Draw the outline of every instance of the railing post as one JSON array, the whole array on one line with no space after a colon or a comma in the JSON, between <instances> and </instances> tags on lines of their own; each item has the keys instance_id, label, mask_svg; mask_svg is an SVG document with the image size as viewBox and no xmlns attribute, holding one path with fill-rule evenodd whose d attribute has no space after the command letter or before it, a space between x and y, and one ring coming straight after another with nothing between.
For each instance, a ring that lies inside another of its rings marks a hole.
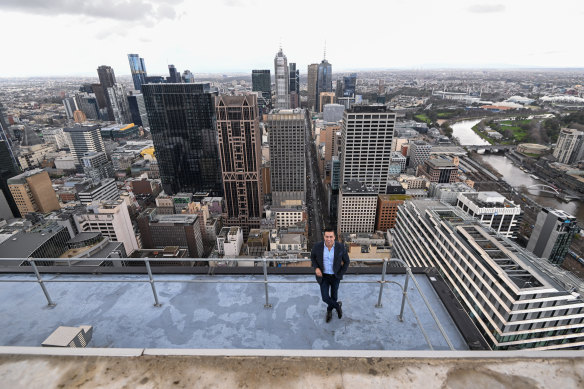
<instances>
[{"instance_id":1,"label":"railing post","mask_svg":"<svg viewBox=\"0 0 584 389\"><path fill-rule=\"evenodd\" d=\"M150 265L148 259L145 259L145 263L148 273L149 277L149 281L152 289L155 301L155 302L154 306L159 307L162 305L159 302L156 289Z\"/></svg>"},{"instance_id":2,"label":"railing post","mask_svg":"<svg viewBox=\"0 0 584 389\"><path fill-rule=\"evenodd\" d=\"M48 306L50 307L54 307L57 305L51 299L51 298L45 286L42 278L34 261L32 258L28 258L29 262L35 273L38 281L43 291L48 302Z\"/></svg>"},{"instance_id":3,"label":"railing post","mask_svg":"<svg viewBox=\"0 0 584 389\"><path fill-rule=\"evenodd\" d=\"M264 305L265 308L270 308L273 306L269 303L268 288L267 269L267 265L266 258L263 258L263 267L264 279L265 293L265 297L266 301Z\"/></svg>"},{"instance_id":4,"label":"railing post","mask_svg":"<svg viewBox=\"0 0 584 389\"><path fill-rule=\"evenodd\" d=\"M385 282L385 278L387 265L387 258L384 258L383 261L382 274L380 283L380 287L378 301L376 305L375 306L376 308L380 308L382 307L382 303L381 302L383 290Z\"/></svg>"},{"instance_id":5,"label":"railing post","mask_svg":"<svg viewBox=\"0 0 584 389\"><path fill-rule=\"evenodd\" d=\"M410 269L406 267L406 277L403 292L402 300L401 305L400 314L398 317L401 322L403 322L403 315L405 304L407 297L407 290L409 281L410 273Z\"/></svg>"}]
</instances>

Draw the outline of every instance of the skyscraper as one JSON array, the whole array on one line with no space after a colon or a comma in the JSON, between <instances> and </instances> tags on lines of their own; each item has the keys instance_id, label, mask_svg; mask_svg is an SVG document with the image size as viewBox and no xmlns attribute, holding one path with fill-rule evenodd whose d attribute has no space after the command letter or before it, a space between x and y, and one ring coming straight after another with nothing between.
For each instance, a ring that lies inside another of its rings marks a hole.
<instances>
[{"instance_id":1,"label":"skyscraper","mask_svg":"<svg viewBox=\"0 0 584 389\"><path fill-rule=\"evenodd\" d=\"M584 132L573 129L562 128L558 138L557 144L553 152L553 156L558 159L558 162L565 164L571 164L580 161L584 156Z\"/></svg>"},{"instance_id":2,"label":"skyscraper","mask_svg":"<svg viewBox=\"0 0 584 389\"><path fill-rule=\"evenodd\" d=\"M109 66L103 65L98 67L97 71L100 82L101 87L107 106L108 120L114 121L114 115L113 110L107 91L107 89L112 87L116 84L116 80L113 68Z\"/></svg>"},{"instance_id":3,"label":"skyscraper","mask_svg":"<svg viewBox=\"0 0 584 389\"><path fill-rule=\"evenodd\" d=\"M259 228L263 209L263 196L261 188L261 133L259 127L257 100L255 94L246 96L220 96L215 99L219 145L225 202L227 216L225 221L227 226L241 226L246 238L250 229Z\"/></svg>"},{"instance_id":4,"label":"skyscraper","mask_svg":"<svg viewBox=\"0 0 584 389\"><path fill-rule=\"evenodd\" d=\"M23 216L29 213L36 212L46 213L60 209L60 205L52 184L51 180L47 172L41 169L34 169L8 179L8 186L21 214Z\"/></svg>"},{"instance_id":5,"label":"skyscraper","mask_svg":"<svg viewBox=\"0 0 584 389\"><path fill-rule=\"evenodd\" d=\"M181 83L182 81L181 74L180 76L180 71L177 70L175 66L171 64L172 65L168 65L169 71L169 77L167 77L167 82L170 83Z\"/></svg>"},{"instance_id":6,"label":"skyscraper","mask_svg":"<svg viewBox=\"0 0 584 389\"><path fill-rule=\"evenodd\" d=\"M147 72L146 69L144 59L137 54L128 54L128 58L132 77L135 90L141 91L141 87L146 81Z\"/></svg>"},{"instance_id":7,"label":"skyscraper","mask_svg":"<svg viewBox=\"0 0 584 389\"><path fill-rule=\"evenodd\" d=\"M561 265L564 260L571 243L572 239L578 228L575 217L561 210L556 210L549 208L543 208L538 214L535 225L527 245L527 250L531 252L538 257L549 260L551 263Z\"/></svg>"},{"instance_id":8,"label":"skyscraper","mask_svg":"<svg viewBox=\"0 0 584 389\"><path fill-rule=\"evenodd\" d=\"M318 66L316 88L316 93L315 98L317 103L319 102L320 94L323 92L332 92L332 65L324 58Z\"/></svg>"},{"instance_id":9,"label":"skyscraper","mask_svg":"<svg viewBox=\"0 0 584 389\"><path fill-rule=\"evenodd\" d=\"M343 77L343 97L352 97L355 95L357 74L356 73L352 73L347 77Z\"/></svg>"},{"instance_id":10,"label":"skyscraper","mask_svg":"<svg viewBox=\"0 0 584 389\"><path fill-rule=\"evenodd\" d=\"M107 88L107 94L110 105L113 115L113 119L119 124L126 124L131 122L131 114L129 105L127 97L127 93L125 87L121 84L115 84L114 86Z\"/></svg>"},{"instance_id":11,"label":"skyscraper","mask_svg":"<svg viewBox=\"0 0 584 389\"><path fill-rule=\"evenodd\" d=\"M307 71L307 96L308 100L307 101L309 109L314 110L317 108L318 101L317 96L317 86L318 68L319 64L309 64Z\"/></svg>"},{"instance_id":12,"label":"skyscraper","mask_svg":"<svg viewBox=\"0 0 584 389\"><path fill-rule=\"evenodd\" d=\"M222 196L221 171L217 139L214 99L215 92L211 92L209 83L192 83L188 84L143 84L143 91L147 113L164 191L169 195L181 192L191 193L208 191L214 196Z\"/></svg>"},{"instance_id":13,"label":"skyscraper","mask_svg":"<svg viewBox=\"0 0 584 389\"><path fill-rule=\"evenodd\" d=\"M345 111L343 118L341 130L342 135L341 174L342 185L346 185L350 180L355 180L369 187L374 187L378 193L385 193L391 160L391 151L396 114L388 111L385 106L355 106Z\"/></svg>"},{"instance_id":14,"label":"skyscraper","mask_svg":"<svg viewBox=\"0 0 584 389\"><path fill-rule=\"evenodd\" d=\"M269 68L264 70L252 70L252 91L257 91L262 92L262 96L267 99L271 99L271 78Z\"/></svg>"},{"instance_id":15,"label":"skyscraper","mask_svg":"<svg viewBox=\"0 0 584 389\"><path fill-rule=\"evenodd\" d=\"M105 146L100 133L100 126L77 126L63 129L65 130L63 131L69 134L71 141L71 153L75 159L76 164L81 165L81 158L88 152L105 152Z\"/></svg>"},{"instance_id":16,"label":"skyscraper","mask_svg":"<svg viewBox=\"0 0 584 389\"><path fill-rule=\"evenodd\" d=\"M289 71L286 57L283 53L281 47L274 60L275 76L275 86L276 90L275 97L275 102L274 107L277 108L285 109L289 108Z\"/></svg>"},{"instance_id":17,"label":"skyscraper","mask_svg":"<svg viewBox=\"0 0 584 389\"><path fill-rule=\"evenodd\" d=\"M290 63L289 66L289 89L290 93L295 92L299 95L300 91L299 86L299 71L296 67L296 63Z\"/></svg>"},{"instance_id":18,"label":"skyscraper","mask_svg":"<svg viewBox=\"0 0 584 389\"><path fill-rule=\"evenodd\" d=\"M296 201L305 201L306 185L306 168L305 145L307 126L306 116L304 109L282 110L276 109L267 115L266 123L269 135L270 153L270 160L271 166L270 170L271 180L272 204L276 206L282 206L287 200Z\"/></svg>"}]
</instances>

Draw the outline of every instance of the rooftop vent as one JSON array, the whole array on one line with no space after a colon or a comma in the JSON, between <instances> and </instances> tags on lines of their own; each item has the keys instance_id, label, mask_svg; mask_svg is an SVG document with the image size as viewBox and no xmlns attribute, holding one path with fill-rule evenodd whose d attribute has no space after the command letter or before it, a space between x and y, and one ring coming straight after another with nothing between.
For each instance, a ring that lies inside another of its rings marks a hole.
<instances>
[{"instance_id":1,"label":"rooftop vent","mask_svg":"<svg viewBox=\"0 0 584 389\"><path fill-rule=\"evenodd\" d=\"M93 327L88 325L84 325L77 327L73 327L59 326L42 344L43 347L61 347L82 348L86 347L87 343L91 340Z\"/></svg>"}]
</instances>

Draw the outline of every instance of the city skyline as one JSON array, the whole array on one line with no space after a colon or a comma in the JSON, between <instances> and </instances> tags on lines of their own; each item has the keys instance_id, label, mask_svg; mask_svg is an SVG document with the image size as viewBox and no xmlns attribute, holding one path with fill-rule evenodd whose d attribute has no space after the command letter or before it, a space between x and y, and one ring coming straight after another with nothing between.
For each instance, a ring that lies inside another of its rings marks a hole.
<instances>
[{"instance_id":1,"label":"city skyline","mask_svg":"<svg viewBox=\"0 0 584 389\"><path fill-rule=\"evenodd\" d=\"M197 7L196 12L182 0L138 0L94 2L89 0L79 2L73 7L66 1L43 2L31 0L18 2L10 0L0 3L0 9L6 17L0 31L3 36L13 36L17 30L20 38L3 42L4 53L12 53L11 59L0 64L0 77L69 76L94 75L97 66L105 64L113 67L120 76L130 75L127 54L137 53L145 59L150 74L166 74L170 63L182 70L188 69L194 73L247 73L254 69L267 69L280 44L290 59L298 64L301 74L305 74L308 64L323 60L326 44L326 57L338 71L378 69L491 68L578 68L584 65L584 54L574 49L573 37L578 36L578 23L566 23L566 14L575 17L584 15L584 5L575 1L562 1L562 6L550 7L521 0L503 3L454 0L447 4L422 1L409 3L395 2L381 6L374 2L361 2L357 8L351 3L311 3L300 1L295 11L277 12L284 5L262 0L230 0ZM277 13L281 24L305 23L308 15L325 14L330 21L342 20L350 9L351 23L347 34L331 34L329 28L315 34L313 30L283 29L276 34L264 34L261 44L255 44L252 51L248 45L230 45L229 50L219 49L215 43L240 28L259 37L264 27L258 20L272 20ZM24 21L35 28L22 28ZM188 49L191 39L196 49ZM213 36L213 39L200 39L201 36ZM39 58L47 59L39 67Z\"/></svg>"}]
</instances>

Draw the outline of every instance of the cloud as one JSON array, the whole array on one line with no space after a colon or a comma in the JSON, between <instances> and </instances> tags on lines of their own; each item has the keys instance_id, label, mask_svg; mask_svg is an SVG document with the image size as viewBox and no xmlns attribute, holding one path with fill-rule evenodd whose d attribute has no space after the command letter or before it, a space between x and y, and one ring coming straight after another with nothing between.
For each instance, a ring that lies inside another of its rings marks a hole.
<instances>
[{"instance_id":1,"label":"cloud","mask_svg":"<svg viewBox=\"0 0 584 389\"><path fill-rule=\"evenodd\" d=\"M153 0L2 0L0 3L0 10L13 11L42 15L72 15L85 16L93 18L110 19L124 21L148 20L153 22L165 19L176 19L176 12L170 4L178 4L184 0L161 0L157 1Z\"/></svg>"},{"instance_id":2,"label":"cloud","mask_svg":"<svg viewBox=\"0 0 584 389\"><path fill-rule=\"evenodd\" d=\"M476 4L469 7L468 6L468 11L472 12L473 13L495 13L504 12L506 8L505 5L501 4Z\"/></svg>"}]
</instances>

